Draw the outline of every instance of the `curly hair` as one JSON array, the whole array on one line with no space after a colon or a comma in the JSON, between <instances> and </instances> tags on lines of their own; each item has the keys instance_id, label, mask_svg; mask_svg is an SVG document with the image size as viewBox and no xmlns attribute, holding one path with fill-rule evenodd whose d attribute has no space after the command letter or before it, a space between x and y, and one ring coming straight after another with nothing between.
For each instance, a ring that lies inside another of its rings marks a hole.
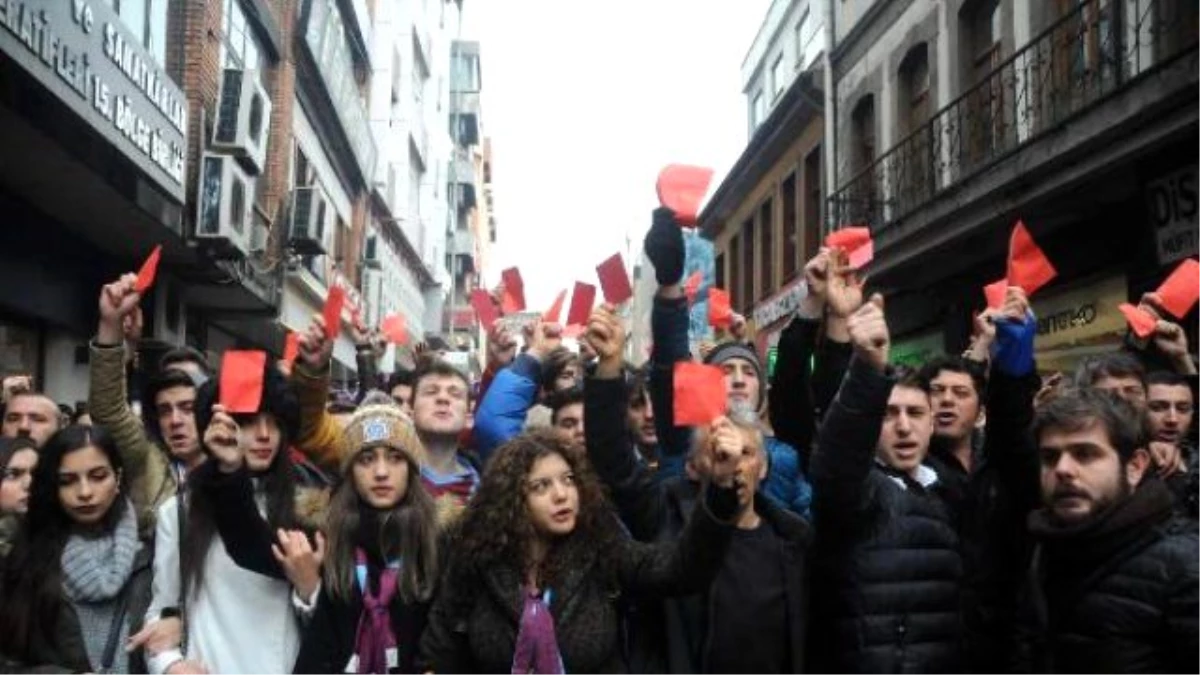
<instances>
[{"instance_id":1,"label":"curly hair","mask_svg":"<svg viewBox=\"0 0 1200 675\"><path fill-rule=\"evenodd\" d=\"M530 570L529 545L537 535L529 517L526 496L526 482L536 460L557 454L567 462L574 474L574 483L579 493L579 510L574 531L554 541L537 569L538 577L552 587L570 571L584 568L593 557L599 556L601 568L611 575L609 581L615 584L614 566L611 556L622 536L605 491L581 447L575 448L553 430L537 429L517 436L499 448L488 464L477 491L464 513L454 535L455 568L459 574L472 575L495 564L519 564L518 570L524 577Z\"/></svg>"}]
</instances>

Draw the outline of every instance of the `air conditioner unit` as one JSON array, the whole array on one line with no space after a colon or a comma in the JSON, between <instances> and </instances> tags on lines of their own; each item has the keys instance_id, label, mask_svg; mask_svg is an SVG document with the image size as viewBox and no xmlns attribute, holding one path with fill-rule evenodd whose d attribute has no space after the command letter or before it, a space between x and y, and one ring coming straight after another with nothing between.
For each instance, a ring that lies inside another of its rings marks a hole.
<instances>
[{"instance_id":1,"label":"air conditioner unit","mask_svg":"<svg viewBox=\"0 0 1200 675\"><path fill-rule=\"evenodd\" d=\"M254 198L254 180L233 157L205 152L201 167L197 217L194 236L209 245L214 253L220 257L244 258L250 249L253 224L252 209Z\"/></svg>"},{"instance_id":2,"label":"air conditioner unit","mask_svg":"<svg viewBox=\"0 0 1200 675\"><path fill-rule=\"evenodd\" d=\"M364 250L362 263L365 268L377 270L381 269L381 246L378 235L369 235L364 242Z\"/></svg>"},{"instance_id":3,"label":"air conditioner unit","mask_svg":"<svg viewBox=\"0 0 1200 675\"><path fill-rule=\"evenodd\" d=\"M318 186L296 187L292 192L291 206L289 210L289 246L298 254L312 256L326 254L327 244L330 234L329 213L330 207L323 191Z\"/></svg>"},{"instance_id":4,"label":"air conditioner unit","mask_svg":"<svg viewBox=\"0 0 1200 675\"><path fill-rule=\"evenodd\" d=\"M272 104L262 83L260 71L225 68L223 74L212 147L234 153L247 162L253 172L258 174L264 168L269 131Z\"/></svg>"}]
</instances>

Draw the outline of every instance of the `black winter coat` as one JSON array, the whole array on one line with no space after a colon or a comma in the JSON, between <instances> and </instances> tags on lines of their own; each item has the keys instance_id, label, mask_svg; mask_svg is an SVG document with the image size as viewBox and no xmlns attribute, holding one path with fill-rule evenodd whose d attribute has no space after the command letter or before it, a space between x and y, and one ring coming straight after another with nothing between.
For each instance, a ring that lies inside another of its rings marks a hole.
<instances>
[{"instance_id":1,"label":"black winter coat","mask_svg":"<svg viewBox=\"0 0 1200 675\"><path fill-rule=\"evenodd\" d=\"M363 607L361 591L355 586L353 598L349 601L332 597L323 584L314 614L304 628L301 648L294 669L294 673L338 673L343 672L354 652L358 626ZM403 603L397 595L389 607L392 629L396 636L399 666L390 672L413 673L420 672L416 665L417 647L425 625L428 608L426 603L413 604Z\"/></svg>"},{"instance_id":2,"label":"black winter coat","mask_svg":"<svg viewBox=\"0 0 1200 675\"><path fill-rule=\"evenodd\" d=\"M935 484L928 490L910 478L889 471L874 461L875 450L893 381L862 361L854 360L822 427L813 460L814 502L817 536L817 566L814 575L814 620L810 641L810 669L819 672L959 672L964 666L964 629L960 603L963 568L958 536L949 508Z\"/></svg>"}]
</instances>

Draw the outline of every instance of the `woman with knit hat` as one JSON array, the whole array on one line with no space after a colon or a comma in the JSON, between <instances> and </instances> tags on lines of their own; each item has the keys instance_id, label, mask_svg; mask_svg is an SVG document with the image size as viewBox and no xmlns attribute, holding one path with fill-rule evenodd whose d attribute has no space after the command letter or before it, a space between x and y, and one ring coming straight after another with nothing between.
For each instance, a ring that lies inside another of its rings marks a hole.
<instances>
[{"instance_id":1,"label":"woman with knit hat","mask_svg":"<svg viewBox=\"0 0 1200 675\"><path fill-rule=\"evenodd\" d=\"M345 447L353 449L341 462L342 482L333 495L326 523L329 544L324 562L323 581L314 616L306 627L295 673L349 672L354 673L415 672L416 645L424 628L428 606L437 575L437 528L434 501L421 486L420 469L421 445L409 418L381 393L371 393L348 421L344 430Z\"/></svg>"}]
</instances>

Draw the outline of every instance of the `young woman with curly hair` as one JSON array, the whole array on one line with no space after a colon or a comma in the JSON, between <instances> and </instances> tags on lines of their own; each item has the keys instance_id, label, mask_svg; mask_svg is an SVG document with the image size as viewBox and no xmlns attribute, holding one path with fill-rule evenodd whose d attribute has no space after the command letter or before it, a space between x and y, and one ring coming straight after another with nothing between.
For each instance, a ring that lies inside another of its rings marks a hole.
<instances>
[{"instance_id":1,"label":"young woman with curly hair","mask_svg":"<svg viewBox=\"0 0 1200 675\"><path fill-rule=\"evenodd\" d=\"M683 595L708 585L720 565L732 528L728 523L738 509L734 475L744 439L727 420L719 420L707 449L711 459L711 480L688 525L677 541L654 545L636 543L625 538L583 450L552 431L533 431L516 437L497 450L451 541L449 568L429 617L429 624L420 644L424 666L436 672L607 672L624 670L619 634L618 600L622 594Z\"/></svg>"}]
</instances>

